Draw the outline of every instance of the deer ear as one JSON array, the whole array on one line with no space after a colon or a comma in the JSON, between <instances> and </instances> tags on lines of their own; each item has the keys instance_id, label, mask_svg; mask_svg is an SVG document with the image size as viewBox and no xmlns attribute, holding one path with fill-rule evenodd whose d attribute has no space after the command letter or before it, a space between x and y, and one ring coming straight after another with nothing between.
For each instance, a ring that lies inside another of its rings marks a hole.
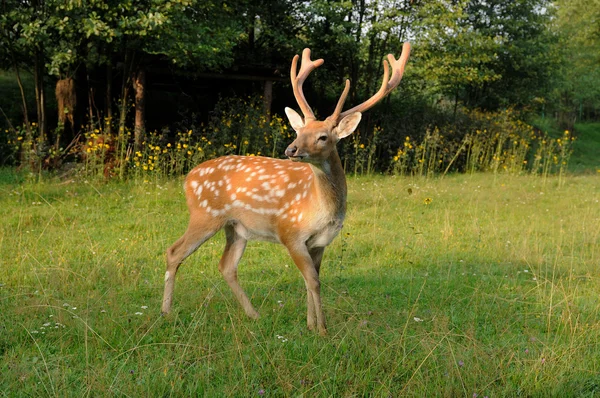
<instances>
[{"instance_id":1,"label":"deer ear","mask_svg":"<svg viewBox=\"0 0 600 398\"><path fill-rule=\"evenodd\" d=\"M342 119L334 130L334 133L337 135L338 139L342 139L353 133L356 129L361 120L362 114L359 112L355 112L348 115Z\"/></svg>"},{"instance_id":2,"label":"deer ear","mask_svg":"<svg viewBox=\"0 0 600 398\"><path fill-rule=\"evenodd\" d=\"M285 112L293 129L294 129L297 133L300 128L304 127L304 122L300 115L295 111L289 107L285 107Z\"/></svg>"}]
</instances>

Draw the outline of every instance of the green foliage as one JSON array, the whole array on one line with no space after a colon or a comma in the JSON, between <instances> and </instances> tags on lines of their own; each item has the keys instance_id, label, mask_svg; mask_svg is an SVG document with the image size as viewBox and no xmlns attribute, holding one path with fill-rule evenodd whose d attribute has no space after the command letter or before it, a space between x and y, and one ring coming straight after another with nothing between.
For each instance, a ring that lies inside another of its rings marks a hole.
<instances>
[{"instance_id":1,"label":"green foliage","mask_svg":"<svg viewBox=\"0 0 600 398\"><path fill-rule=\"evenodd\" d=\"M441 94L457 101L463 98L468 101L466 93L469 89L480 89L485 85L503 78L501 74L494 70L494 64L501 46L496 37L489 35L478 29L473 29L468 8L469 1L460 1L450 6L443 2L428 2L419 10L421 18L416 30L419 38L414 57L419 61L413 72L421 79L427 81L425 89L430 90L426 95L437 95Z\"/></svg>"},{"instance_id":2,"label":"green foliage","mask_svg":"<svg viewBox=\"0 0 600 398\"><path fill-rule=\"evenodd\" d=\"M165 266L164 250L184 232L188 217L180 180L144 179L108 183L57 181L38 184L25 183L10 170L0 169L0 303L0 390L7 395L71 395L184 396L259 396L334 396L544 396L577 397L598 394L596 371L600 365L597 263L599 233L597 176L578 176L567 179L561 188L556 178L489 174L455 175L440 179L388 177L349 178L349 211L341 234L326 251L321 271L323 303L331 334L322 338L306 330L305 284L282 246L251 241L241 262L238 277L263 317L257 321L248 320L217 269L224 237L218 234L185 262L177 275L173 313L168 317L159 316Z\"/></svg>"},{"instance_id":3,"label":"green foliage","mask_svg":"<svg viewBox=\"0 0 600 398\"><path fill-rule=\"evenodd\" d=\"M573 145L573 151L572 160L570 163L570 168L574 171L586 171L597 174L600 173L600 158L598 155L600 152L600 123L577 123L574 130L577 139Z\"/></svg>"},{"instance_id":4,"label":"green foliage","mask_svg":"<svg viewBox=\"0 0 600 398\"><path fill-rule=\"evenodd\" d=\"M600 88L597 83L600 79L600 32L597 21L600 16L600 2L596 0L590 1L582 1L578 0L568 1L558 0L557 5L557 19L554 27L560 39L560 51L564 60L556 86L554 102L550 104L550 109L556 109L559 113L559 122L563 125L571 128L576 121L595 119L600 108Z\"/></svg>"},{"instance_id":5,"label":"green foliage","mask_svg":"<svg viewBox=\"0 0 600 398\"><path fill-rule=\"evenodd\" d=\"M104 0L85 2L42 1L29 8L25 3L10 0L2 3L0 18L0 68L33 70L36 88L46 80L77 76L79 115L86 131L69 131L61 126L40 126L40 131L25 126L39 143L39 156L47 156L38 163L53 168L70 152L64 149L78 133L90 135L98 126L138 131L136 138L145 133L132 128L132 82L140 70L148 70L149 79L165 79L157 76L170 67L172 74L191 76L200 71L218 72L226 68L231 74L262 80L269 76L286 75L292 55L309 46L316 58L324 58L327 62L313 74L306 86L307 99L319 116L328 116L340 93L346 77L352 81L348 107L363 101L377 91L382 74L381 57L388 53L397 54L404 40L412 41L413 49L402 85L385 101L369 112L353 140L340 147L349 172L385 171L408 135L414 142L436 136L436 127L444 137L435 152L450 151L450 160L435 167L448 166L470 131L460 126L465 115L477 108L492 114L512 109L526 120L536 116L558 120L559 131L573 130L573 123L585 119L595 120L598 114L598 27L594 22L600 11L599 2L548 0L485 1L479 0L440 1L384 0L373 1L319 0L307 2L247 0L228 2L217 0L122 1ZM240 148L239 136L252 147L247 153L279 154L285 144L280 133L265 138L262 126L253 126L231 117L232 128L207 114L219 115L228 100L234 116L248 110L248 120L259 123L258 109L235 108L250 90L256 92L260 84L250 83L241 91L234 84L220 94L239 98L226 99L214 109L200 109L194 121L168 120L162 131L194 131L219 143L216 154L232 152L222 149L226 143ZM117 139L120 176L125 170L125 157L131 162L132 138L126 135ZM146 143L153 141L175 144L169 132L159 138L146 136ZM22 125L17 121L15 99L7 114L13 125ZM119 124L115 124L112 109L116 103L121 107ZM461 169L464 162L461 154L450 168ZM281 89L275 89L275 102L281 100ZM17 158L7 148L6 159ZM41 100L37 98L37 113L41 112ZM32 90L27 87L24 96L32 96ZM377 138L371 132L382 128ZM152 75L154 64L160 72Z\"/></svg>"}]
</instances>

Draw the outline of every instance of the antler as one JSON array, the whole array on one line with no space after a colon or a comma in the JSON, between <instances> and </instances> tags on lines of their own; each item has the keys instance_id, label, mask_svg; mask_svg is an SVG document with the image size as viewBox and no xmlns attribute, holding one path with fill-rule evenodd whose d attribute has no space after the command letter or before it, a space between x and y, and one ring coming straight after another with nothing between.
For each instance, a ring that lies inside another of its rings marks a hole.
<instances>
[{"instance_id":1,"label":"antler","mask_svg":"<svg viewBox=\"0 0 600 398\"><path fill-rule=\"evenodd\" d=\"M311 52L309 48L304 48L302 55L302 59L300 72L298 77L296 73L299 56L295 55L293 59L290 74L294 96L304 116L305 122L312 120L317 120L312 110L305 99L302 89L302 85L310 73L315 69L323 64L325 60L321 59L311 61L310 56Z\"/></svg>"},{"instance_id":2,"label":"antler","mask_svg":"<svg viewBox=\"0 0 600 398\"><path fill-rule=\"evenodd\" d=\"M378 92L368 100L338 115L338 107L332 116L332 117L336 122L340 119L354 112L364 112L372 107L390 93L393 89L397 87L401 80L403 75L405 66L407 62L410 52L410 43L404 42L402 52L400 57L397 61L392 54L387 54L388 61L392 68L392 77L388 81L389 75L389 71L388 64L385 60L383 61L384 73L382 84ZM340 101L343 105L343 100L345 100L349 86L348 80L346 83L346 87L338 104L341 110Z\"/></svg>"}]
</instances>

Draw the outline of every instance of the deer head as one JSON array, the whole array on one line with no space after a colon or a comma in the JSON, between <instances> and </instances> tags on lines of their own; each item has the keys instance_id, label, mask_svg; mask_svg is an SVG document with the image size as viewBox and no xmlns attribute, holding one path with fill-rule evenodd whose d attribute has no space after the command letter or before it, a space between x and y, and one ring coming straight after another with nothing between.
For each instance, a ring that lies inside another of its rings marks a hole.
<instances>
[{"instance_id":1,"label":"deer head","mask_svg":"<svg viewBox=\"0 0 600 398\"><path fill-rule=\"evenodd\" d=\"M311 72L325 62L321 58L313 62L310 58L311 51L307 48L303 51L300 71L297 75L298 54L293 59L290 74L294 95L303 114L304 119L294 110L286 107L285 111L291 125L297 134L297 138L288 147L284 153L292 160L308 162L316 165L320 165L334 154L337 154L335 144L355 131L362 117L362 113L372 107L390 93L400 83L410 51L410 43L405 43L400 57L397 61L391 53L387 57L389 62L383 61L384 75L381 87L377 93L366 101L344 112L342 110L350 88L350 81L346 80L345 87L335 109L333 114L322 121L317 120L303 93L303 83ZM389 72L388 62L392 69L391 78Z\"/></svg>"}]
</instances>

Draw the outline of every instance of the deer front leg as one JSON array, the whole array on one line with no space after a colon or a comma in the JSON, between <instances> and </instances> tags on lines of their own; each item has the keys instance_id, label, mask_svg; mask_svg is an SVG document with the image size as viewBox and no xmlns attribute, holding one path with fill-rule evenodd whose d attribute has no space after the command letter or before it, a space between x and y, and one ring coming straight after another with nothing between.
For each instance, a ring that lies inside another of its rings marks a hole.
<instances>
[{"instance_id":1,"label":"deer front leg","mask_svg":"<svg viewBox=\"0 0 600 398\"><path fill-rule=\"evenodd\" d=\"M294 262L302 274L304 278L307 291L307 327L312 330L317 327L319 334L326 335L327 333L325 318L322 309L320 293L320 284L318 268L323 254L323 249L313 251L313 253L309 253L308 248L303 244L296 246L289 246L288 250ZM318 265L317 267L314 260L318 260Z\"/></svg>"},{"instance_id":2,"label":"deer front leg","mask_svg":"<svg viewBox=\"0 0 600 398\"><path fill-rule=\"evenodd\" d=\"M317 325L317 321L316 316L315 307L312 294L311 295L307 288L307 325L310 330L314 330ZM309 251L313 264L318 275L319 275L321 263L325 247L317 247L319 248L314 248Z\"/></svg>"}]
</instances>

